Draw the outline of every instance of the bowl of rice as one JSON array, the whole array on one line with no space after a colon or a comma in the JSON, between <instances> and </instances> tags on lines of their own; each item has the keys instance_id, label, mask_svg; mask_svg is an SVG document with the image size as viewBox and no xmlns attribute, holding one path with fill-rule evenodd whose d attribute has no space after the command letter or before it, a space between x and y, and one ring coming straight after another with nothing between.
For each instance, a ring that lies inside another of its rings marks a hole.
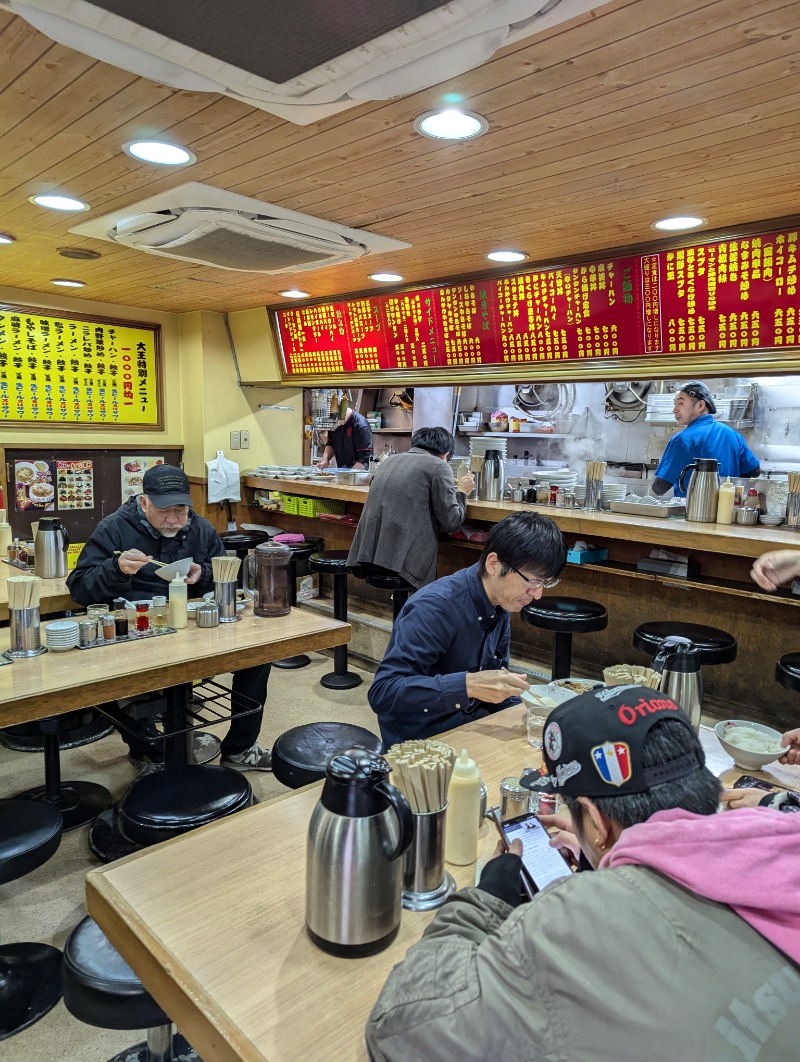
<instances>
[{"instance_id":1,"label":"bowl of rice","mask_svg":"<svg viewBox=\"0 0 800 1062\"><path fill-rule=\"evenodd\" d=\"M754 770L758 770L779 758L785 750L781 746L781 732L764 725L740 720L725 720L716 724L714 729L721 745L739 767Z\"/></svg>"}]
</instances>

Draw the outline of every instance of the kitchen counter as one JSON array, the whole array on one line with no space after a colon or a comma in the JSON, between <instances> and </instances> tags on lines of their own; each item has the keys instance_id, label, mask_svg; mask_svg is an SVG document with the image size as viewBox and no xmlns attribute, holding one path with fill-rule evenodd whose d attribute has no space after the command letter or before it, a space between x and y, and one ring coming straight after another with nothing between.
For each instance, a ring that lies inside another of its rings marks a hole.
<instances>
[{"instance_id":1,"label":"kitchen counter","mask_svg":"<svg viewBox=\"0 0 800 1062\"><path fill-rule=\"evenodd\" d=\"M550 516L564 532L574 534L581 538L603 538L662 546L679 551L696 550L720 553L734 557L755 558L770 550L800 548L800 532L761 525L751 527L698 523L679 518L662 519L633 515L567 509L551 506L501 501L497 502L469 502L467 509L467 520L494 523L517 511L535 511ZM311 497L336 499L363 505L368 494L369 486L330 485L295 479L270 479L251 476L244 479L245 486Z\"/></svg>"}]
</instances>

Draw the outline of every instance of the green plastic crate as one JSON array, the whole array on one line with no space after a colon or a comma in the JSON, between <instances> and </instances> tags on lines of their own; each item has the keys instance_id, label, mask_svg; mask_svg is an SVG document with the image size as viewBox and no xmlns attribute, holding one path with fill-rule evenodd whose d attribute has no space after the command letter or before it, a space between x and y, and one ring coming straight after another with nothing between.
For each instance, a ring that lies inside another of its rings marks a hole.
<instances>
[{"instance_id":1,"label":"green plastic crate","mask_svg":"<svg viewBox=\"0 0 800 1062\"><path fill-rule=\"evenodd\" d=\"M289 514L299 514L299 504L302 499L297 496L286 494L281 494L281 503L283 511Z\"/></svg>"},{"instance_id":2,"label":"green plastic crate","mask_svg":"<svg viewBox=\"0 0 800 1062\"><path fill-rule=\"evenodd\" d=\"M300 516L313 517L323 513L340 514L345 512L345 502L340 500L332 500L315 498L299 497L296 499L299 504L298 512Z\"/></svg>"}]
</instances>

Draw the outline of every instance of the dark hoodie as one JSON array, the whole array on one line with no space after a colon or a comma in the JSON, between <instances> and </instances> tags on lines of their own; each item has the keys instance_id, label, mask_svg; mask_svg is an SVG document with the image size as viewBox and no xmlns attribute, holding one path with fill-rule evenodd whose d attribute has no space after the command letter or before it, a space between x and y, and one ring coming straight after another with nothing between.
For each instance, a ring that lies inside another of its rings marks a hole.
<instances>
[{"instance_id":1,"label":"dark hoodie","mask_svg":"<svg viewBox=\"0 0 800 1062\"><path fill-rule=\"evenodd\" d=\"M131 498L99 524L82 550L75 569L69 575L67 583L72 599L81 604L104 603L110 605L115 597L134 599L168 594L168 583L158 577L154 565L145 565L134 577L121 573L115 552L135 549L166 563L190 557L202 567L200 579L188 589L191 597L198 597L213 588L211 557L225 555L225 548L217 532L208 521L192 512L186 526L173 538L164 537L144 517L137 498Z\"/></svg>"}]
</instances>

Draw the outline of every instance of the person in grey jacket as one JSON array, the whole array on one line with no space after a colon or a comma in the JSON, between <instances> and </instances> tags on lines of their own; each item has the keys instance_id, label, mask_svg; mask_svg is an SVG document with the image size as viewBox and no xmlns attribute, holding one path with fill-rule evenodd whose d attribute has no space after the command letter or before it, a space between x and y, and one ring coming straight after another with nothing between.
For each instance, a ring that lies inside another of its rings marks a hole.
<instances>
[{"instance_id":1,"label":"person in grey jacket","mask_svg":"<svg viewBox=\"0 0 800 1062\"><path fill-rule=\"evenodd\" d=\"M372 565L399 575L417 589L435 580L440 529L448 533L458 530L464 522L468 495L475 485L471 472L460 477L457 485L447 460L454 448L454 436L444 427L427 427L417 430L412 437L410 451L383 459L375 473L348 557L348 565Z\"/></svg>"},{"instance_id":2,"label":"person in grey jacket","mask_svg":"<svg viewBox=\"0 0 800 1062\"><path fill-rule=\"evenodd\" d=\"M532 789L560 794L568 806L583 855L595 869L557 881L525 903L519 903L520 841L488 862L478 886L455 893L389 977L369 1018L365 1037L374 1062L492 1062L503 1058L549 1062L782 1062L797 1057L797 1027L800 1008L800 884L797 854L800 824L795 816L752 807L717 814L720 784L705 766L702 748L680 706L656 690L625 685L589 692L552 710L543 734L545 775L526 775L522 782Z\"/></svg>"}]
</instances>

